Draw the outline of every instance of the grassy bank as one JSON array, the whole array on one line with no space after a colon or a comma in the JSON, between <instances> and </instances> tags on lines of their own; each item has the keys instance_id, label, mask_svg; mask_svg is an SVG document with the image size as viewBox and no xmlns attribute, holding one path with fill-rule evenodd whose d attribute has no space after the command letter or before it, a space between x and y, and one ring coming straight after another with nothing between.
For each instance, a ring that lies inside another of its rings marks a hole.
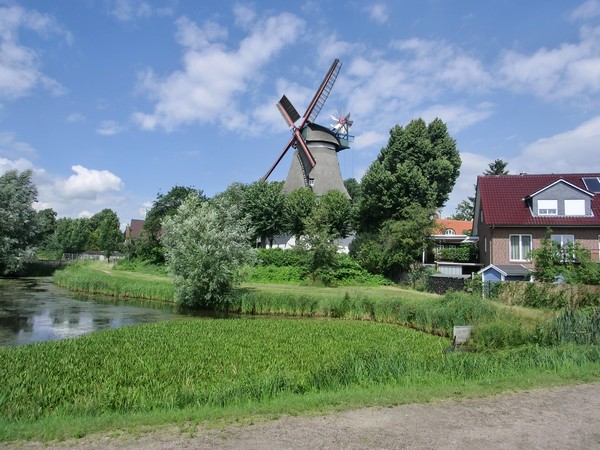
<instances>
[{"instance_id":1,"label":"grassy bank","mask_svg":"<svg viewBox=\"0 0 600 450\"><path fill-rule=\"evenodd\" d=\"M61 270L56 271L53 276L54 283L69 290L91 294L96 294L124 298L135 298L168 302L173 302L174 287L171 281L166 275L162 275L114 270L111 265L96 263L83 263L79 264L73 264Z\"/></svg>"},{"instance_id":2,"label":"grassy bank","mask_svg":"<svg viewBox=\"0 0 600 450\"><path fill-rule=\"evenodd\" d=\"M596 345L528 346L494 352L472 353L461 352L447 353L448 340L389 324L332 320L249 319L227 320L192 319L181 321L142 325L100 332L76 339L35 344L16 348L0 348L0 439L31 438L52 439L84 434L108 428L126 428L180 421L216 420L225 417L242 417L250 411L262 414L331 408L332 403L347 407L384 402L424 401L431 398L474 394L490 389L519 387L526 381L530 385L600 378L600 347Z\"/></svg>"},{"instance_id":3,"label":"grassy bank","mask_svg":"<svg viewBox=\"0 0 600 450\"><path fill-rule=\"evenodd\" d=\"M538 328L545 320L552 319L555 314L519 307L511 307L462 293L452 293L442 296L404 289L394 286L357 286L323 287L302 285L245 283L235 291L228 308L229 312L256 315L276 315L352 319L398 324L444 337L451 337L454 325L472 325L478 327L471 342L474 348L504 348L539 341ZM54 282L71 290L122 297L133 297L173 302L173 287L168 277L154 273L134 272L115 270L105 264L87 264L72 266L55 274Z\"/></svg>"}]
</instances>

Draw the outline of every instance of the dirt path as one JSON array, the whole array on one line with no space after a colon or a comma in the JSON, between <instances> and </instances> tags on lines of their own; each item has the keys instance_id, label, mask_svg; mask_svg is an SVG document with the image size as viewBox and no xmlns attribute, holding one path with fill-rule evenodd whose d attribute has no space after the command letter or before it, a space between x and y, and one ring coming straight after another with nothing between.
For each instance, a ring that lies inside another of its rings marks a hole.
<instances>
[{"instance_id":1,"label":"dirt path","mask_svg":"<svg viewBox=\"0 0 600 450\"><path fill-rule=\"evenodd\" d=\"M0 443L0 448L75 449L259 449L439 449L600 449L600 383L533 390L488 398L459 401L450 400L437 403L405 405L391 408L367 408L319 417L286 417L270 422L247 426L236 426L218 430L199 430L193 435L174 430L148 434L140 437L96 437L50 445L30 443L25 446L4 447Z\"/></svg>"}]
</instances>

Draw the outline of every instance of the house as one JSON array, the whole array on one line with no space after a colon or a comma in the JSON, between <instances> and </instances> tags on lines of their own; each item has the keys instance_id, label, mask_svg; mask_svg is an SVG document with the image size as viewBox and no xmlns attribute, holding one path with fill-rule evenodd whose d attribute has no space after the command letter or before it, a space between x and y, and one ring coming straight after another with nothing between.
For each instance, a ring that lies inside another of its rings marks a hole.
<instances>
[{"instance_id":1,"label":"house","mask_svg":"<svg viewBox=\"0 0 600 450\"><path fill-rule=\"evenodd\" d=\"M131 219L130 225L127 225L125 229L125 237L126 241L130 241L130 240L139 238L143 230L144 225L145 221L140 219Z\"/></svg>"},{"instance_id":2,"label":"house","mask_svg":"<svg viewBox=\"0 0 600 450\"><path fill-rule=\"evenodd\" d=\"M541 246L541 240L550 233L550 238L560 244L576 242L591 251L592 261L598 262L600 241L600 173L586 174L568 173L570 174L533 174L482 176L477 178L473 235L479 238L480 261L486 269L492 265L509 275L508 266L521 266L528 269L532 269L531 252Z\"/></svg>"},{"instance_id":3,"label":"house","mask_svg":"<svg viewBox=\"0 0 600 450\"><path fill-rule=\"evenodd\" d=\"M467 275L479 269L480 265L471 261L443 260L440 252L445 249L452 248L457 248L464 244L477 243L477 238L471 236L473 222L460 220L435 218L435 230L431 236L432 247L423 252L423 256L422 260L423 264L428 264L435 265L436 270L444 275L456 276Z\"/></svg>"}]
</instances>

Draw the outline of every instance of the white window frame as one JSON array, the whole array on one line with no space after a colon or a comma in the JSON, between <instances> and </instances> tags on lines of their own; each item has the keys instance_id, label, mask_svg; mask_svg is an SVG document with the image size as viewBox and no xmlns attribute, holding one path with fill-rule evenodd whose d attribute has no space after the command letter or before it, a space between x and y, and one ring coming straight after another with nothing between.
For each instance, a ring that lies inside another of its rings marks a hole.
<instances>
[{"instance_id":1,"label":"white window frame","mask_svg":"<svg viewBox=\"0 0 600 450\"><path fill-rule=\"evenodd\" d=\"M456 233L454 229L449 228L444 231L444 235L456 235Z\"/></svg>"},{"instance_id":2,"label":"white window frame","mask_svg":"<svg viewBox=\"0 0 600 450\"><path fill-rule=\"evenodd\" d=\"M585 203L585 199L567 199L564 201L565 209L565 216L586 216Z\"/></svg>"},{"instance_id":3,"label":"white window frame","mask_svg":"<svg viewBox=\"0 0 600 450\"><path fill-rule=\"evenodd\" d=\"M575 240L574 235L558 234L552 234L551 236L551 240L558 243L560 247L562 247L568 243L571 242L575 242Z\"/></svg>"},{"instance_id":4,"label":"white window frame","mask_svg":"<svg viewBox=\"0 0 600 450\"><path fill-rule=\"evenodd\" d=\"M509 234L509 261L528 261L532 251L532 247L533 242L532 235L528 234ZM512 250L513 244L513 238L516 237L519 239L518 248L519 248L517 258L513 258ZM525 252L524 251L523 238L525 237L529 238L529 245Z\"/></svg>"},{"instance_id":5,"label":"white window frame","mask_svg":"<svg viewBox=\"0 0 600 450\"><path fill-rule=\"evenodd\" d=\"M537 204L538 212L538 216L554 216L558 215L558 200L538 200Z\"/></svg>"}]
</instances>

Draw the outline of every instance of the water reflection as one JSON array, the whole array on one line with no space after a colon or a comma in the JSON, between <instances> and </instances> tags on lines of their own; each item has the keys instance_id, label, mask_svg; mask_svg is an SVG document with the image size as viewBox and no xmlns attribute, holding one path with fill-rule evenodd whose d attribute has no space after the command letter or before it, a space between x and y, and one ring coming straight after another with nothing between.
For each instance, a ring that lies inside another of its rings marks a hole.
<instances>
[{"instance_id":1,"label":"water reflection","mask_svg":"<svg viewBox=\"0 0 600 450\"><path fill-rule=\"evenodd\" d=\"M0 279L0 346L15 346L35 342L68 338L99 330L136 324L163 321L185 316L173 306L147 302L134 302L113 301L97 297L75 296L65 290L53 285L50 279L38 278L34 279Z\"/></svg>"}]
</instances>

